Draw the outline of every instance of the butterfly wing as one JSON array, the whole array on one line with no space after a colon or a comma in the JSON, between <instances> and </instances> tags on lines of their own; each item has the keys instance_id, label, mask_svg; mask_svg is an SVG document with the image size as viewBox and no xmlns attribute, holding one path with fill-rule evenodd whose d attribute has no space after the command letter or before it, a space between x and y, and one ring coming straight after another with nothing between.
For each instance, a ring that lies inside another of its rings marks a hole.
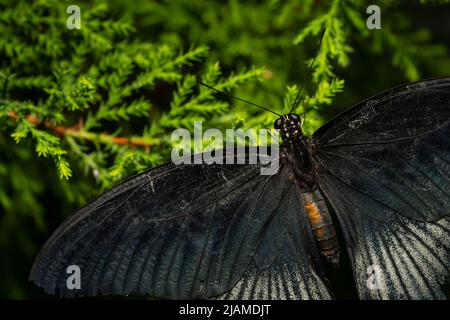
<instances>
[{"instance_id":1,"label":"butterfly wing","mask_svg":"<svg viewBox=\"0 0 450 320\"><path fill-rule=\"evenodd\" d=\"M104 294L125 294L147 295L162 298L208 298L222 295L236 287L243 277L270 269L282 262L289 262L286 255L298 247L295 271L302 275L301 282L315 288L312 296L329 297L328 291L314 269L311 257L317 254L317 247L307 245L314 242L311 234L304 230L306 219L298 197L286 199L294 196L296 186L288 181L284 170L273 176L261 175L261 165L238 164L232 165L203 164L181 165L167 164L139 175L111 189L81 209L58 228L41 250L32 269L30 278L49 293L53 293L57 290L64 296L76 296ZM66 284L68 276L66 270L69 265L77 265L81 271L81 289L71 291ZM270 289L258 287L245 298L252 298ZM299 279L279 278L295 287ZM294 210L297 224L289 227L284 218L294 219ZM264 297L278 298L275 291ZM280 291L284 283L280 282L276 286ZM294 294L286 297L294 298L299 296ZM299 288L295 293L304 292Z\"/></svg>"},{"instance_id":2,"label":"butterfly wing","mask_svg":"<svg viewBox=\"0 0 450 320\"><path fill-rule=\"evenodd\" d=\"M359 293L362 298L445 298L443 287L449 277L450 259L450 114L450 77L414 83L395 88L368 100L345 112L317 131L313 138L317 148L316 160L319 166L319 185L336 213L347 242ZM374 267L381 272L376 283L372 281Z\"/></svg>"},{"instance_id":3,"label":"butterfly wing","mask_svg":"<svg viewBox=\"0 0 450 320\"><path fill-rule=\"evenodd\" d=\"M300 191L297 185L288 179L288 168L281 168L280 179L285 187L278 205L277 213L267 228L253 259L239 282L228 292L219 298L224 299L249 299L253 300L282 299L299 299L303 300L316 299L331 299L332 295L328 291L321 267L320 255L313 235L309 226Z\"/></svg>"},{"instance_id":4,"label":"butterfly wing","mask_svg":"<svg viewBox=\"0 0 450 320\"><path fill-rule=\"evenodd\" d=\"M387 210L385 206L338 181L334 177L322 176L321 188L330 202L338 217L346 239L348 252L350 257L357 289L361 299L446 299L446 294L444 284L448 283L450 254L450 222L448 218L443 218L433 222L423 222L400 216L396 219L388 222L382 222L372 218L370 214L397 214Z\"/></svg>"}]
</instances>

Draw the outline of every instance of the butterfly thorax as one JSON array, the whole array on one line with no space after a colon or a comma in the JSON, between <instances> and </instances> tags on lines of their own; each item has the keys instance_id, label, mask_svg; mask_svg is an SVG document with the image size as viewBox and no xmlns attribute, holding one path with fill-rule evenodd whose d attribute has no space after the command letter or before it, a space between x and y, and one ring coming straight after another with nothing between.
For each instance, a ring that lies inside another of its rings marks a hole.
<instances>
[{"instance_id":1,"label":"butterfly thorax","mask_svg":"<svg viewBox=\"0 0 450 320\"><path fill-rule=\"evenodd\" d=\"M317 169L313 157L314 149L310 138L303 135L301 128L302 128L302 120L297 114L288 114L275 120L275 129L279 130L279 133L282 139L281 150L281 158L287 165L291 172L292 179L295 179L301 188L305 190L312 190L316 189L317 181Z\"/></svg>"}]
</instances>

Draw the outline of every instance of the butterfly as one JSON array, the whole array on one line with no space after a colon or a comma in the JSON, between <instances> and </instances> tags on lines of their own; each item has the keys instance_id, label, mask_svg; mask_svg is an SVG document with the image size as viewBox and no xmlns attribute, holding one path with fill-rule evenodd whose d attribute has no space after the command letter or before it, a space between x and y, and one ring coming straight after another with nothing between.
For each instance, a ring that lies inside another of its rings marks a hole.
<instances>
[{"instance_id":1,"label":"butterfly","mask_svg":"<svg viewBox=\"0 0 450 320\"><path fill-rule=\"evenodd\" d=\"M320 128L310 137L303 136L301 116L291 113L279 117L274 124L282 139L279 155L279 169L275 175L260 175L261 164L166 164L135 176L104 193L80 209L56 230L40 251L31 270L30 279L50 293L57 291L63 296L91 296L99 294L142 295L172 299L330 299L335 296L326 275L326 265L339 266L344 252L348 257L358 295L362 299L446 299L450 265L450 77L416 82L397 87L362 102L339 115ZM81 273L81 287L75 291L67 287L67 268L71 265L79 266ZM247 157L258 150L248 149Z\"/></svg>"}]
</instances>

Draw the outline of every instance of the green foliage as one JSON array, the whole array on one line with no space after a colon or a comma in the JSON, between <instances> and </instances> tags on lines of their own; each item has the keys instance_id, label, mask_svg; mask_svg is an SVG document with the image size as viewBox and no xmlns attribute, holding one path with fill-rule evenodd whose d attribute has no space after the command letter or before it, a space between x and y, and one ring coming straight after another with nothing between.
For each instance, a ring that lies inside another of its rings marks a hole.
<instances>
[{"instance_id":1,"label":"green foliage","mask_svg":"<svg viewBox=\"0 0 450 320\"><path fill-rule=\"evenodd\" d=\"M417 9L427 8L434 13L448 12L448 1L417 1L402 5L390 0L377 1L382 11L382 30L368 30L365 26L367 1L334 0L326 1L305 0L225 1L194 0L188 1L79 1L81 12L81 30L69 30L66 25L68 1L51 0L1 0L0 6L0 183L0 297L27 298L42 293L26 283L26 276L36 251L51 231L78 206L124 178L168 160L172 145L170 134L174 129L185 128L192 131L194 121L203 121L203 128L271 128L274 120L273 114L221 96L197 83L201 81L219 89L282 113L289 112L314 53L322 29L327 28L310 79L306 81L300 103L294 111L306 116L304 131L310 135L331 115L366 96L399 83L424 77L450 74L450 62L445 27L449 17L442 16L442 27L431 16L416 16Z\"/></svg>"}]
</instances>

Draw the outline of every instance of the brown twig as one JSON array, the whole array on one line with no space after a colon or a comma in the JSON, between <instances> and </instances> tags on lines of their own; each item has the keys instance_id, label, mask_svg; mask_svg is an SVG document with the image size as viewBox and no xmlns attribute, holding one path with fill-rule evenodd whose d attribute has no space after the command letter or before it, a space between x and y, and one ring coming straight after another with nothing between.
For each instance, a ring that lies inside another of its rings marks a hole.
<instances>
[{"instance_id":1,"label":"brown twig","mask_svg":"<svg viewBox=\"0 0 450 320\"><path fill-rule=\"evenodd\" d=\"M136 137L127 137L113 136L106 133L95 133L83 130L83 121L81 118L78 124L72 127L67 127L54 125L47 121L42 122L34 115L29 115L25 117L27 121L35 125L42 125L54 133L60 136L70 136L82 139L93 141L97 141L103 143L114 143L120 145L127 145L137 147L143 147L147 149L153 145L158 144L158 140L156 139ZM8 114L9 117L18 121L19 117L16 112L10 111Z\"/></svg>"}]
</instances>

